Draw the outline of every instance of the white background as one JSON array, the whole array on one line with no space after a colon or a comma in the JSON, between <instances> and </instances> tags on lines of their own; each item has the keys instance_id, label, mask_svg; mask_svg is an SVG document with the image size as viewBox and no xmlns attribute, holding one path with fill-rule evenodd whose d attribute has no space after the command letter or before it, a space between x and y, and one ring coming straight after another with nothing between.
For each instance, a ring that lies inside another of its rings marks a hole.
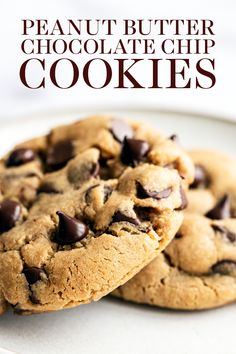
<instances>
[{"instance_id":1,"label":"white background","mask_svg":"<svg viewBox=\"0 0 236 354\"><path fill-rule=\"evenodd\" d=\"M192 1L187 0L169 1L147 0L143 1L127 0L110 1L106 0L88 0L84 1L70 0L33 1L28 0L2 2L1 11L1 41L0 92L1 102L0 119L5 120L37 112L57 109L58 110L81 106L95 109L101 105L110 105L115 104L119 106L127 105L144 105L148 107L188 110L213 114L232 118L236 118L235 92L236 72L235 66L236 50L235 0L215 1L208 1L204 0ZM164 90L149 90L145 89L137 90L116 90L109 88L102 90L94 90L77 86L69 90L60 90L52 87L44 90L31 90L24 87L19 79L19 68L23 58L20 53L21 30L21 18L46 18L50 19L63 18L185 18L210 18L214 20L216 36L216 47L214 51L216 62L216 72L217 82L215 88L208 90Z\"/></svg>"}]
</instances>

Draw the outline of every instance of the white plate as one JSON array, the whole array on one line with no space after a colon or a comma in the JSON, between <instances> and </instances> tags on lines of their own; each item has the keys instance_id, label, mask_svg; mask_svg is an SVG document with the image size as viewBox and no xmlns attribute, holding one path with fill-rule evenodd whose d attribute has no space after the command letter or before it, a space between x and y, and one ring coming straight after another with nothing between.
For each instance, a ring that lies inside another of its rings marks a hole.
<instances>
[{"instance_id":1,"label":"white plate","mask_svg":"<svg viewBox=\"0 0 236 354\"><path fill-rule=\"evenodd\" d=\"M235 334L236 305L230 305L216 310L196 312L171 311L128 303L110 298L106 298L96 303L58 312L26 317L14 315L10 312L0 318L0 345L21 354L65 354L69 353L94 354L155 354L190 354L231 354L236 353ZM168 135L175 133L179 134L183 146L219 149L227 152L236 153L236 124L231 122L216 120L206 117L188 114L129 109L115 109L108 112L116 115L145 120ZM13 124L3 124L0 129L0 153L6 151L15 143L47 131L47 129L59 123L65 123L94 112L76 111L64 114L53 114L35 117L31 119L20 119ZM107 111L103 109L100 113Z\"/></svg>"}]
</instances>

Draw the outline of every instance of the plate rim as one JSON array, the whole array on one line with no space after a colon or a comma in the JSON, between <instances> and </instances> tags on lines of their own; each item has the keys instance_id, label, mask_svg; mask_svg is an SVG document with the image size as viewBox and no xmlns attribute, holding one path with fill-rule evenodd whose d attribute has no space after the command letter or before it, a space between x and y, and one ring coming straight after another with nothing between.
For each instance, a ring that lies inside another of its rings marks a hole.
<instances>
[{"instance_id":1,"label":"plate rim","mask_svg":"<svg viewBox=\"0 0 236 354\"><path fill-rule=\"evenodd\" d=\"M101 104L97 104L90 109L88 104L84 104L77 106L66 106L63 108L57 108L43 109L39 111L35 112L28 113L23 115L15 116L10 119L4 121L0 121L1 128L10 127L8 126L14 125L18 121L26 123L33 119L45 119L56 116L61 117L70 114L78 114L94 112L93 114L100 115L107 114L108 116L111 111L123 112L127 111L127 113L138 112L146 112L150 114L174 115L182 117L186 117L191 116L197 118L205 119L209 121L215 121L228 124L235 126L236 124L236 120L228 116L218 115L207 113L181 109L169 109L160 107L158 108L147 106L144 104L132 105L126 104L122 105L108 104L109 105Z\"/></svg>"}]
</instances>

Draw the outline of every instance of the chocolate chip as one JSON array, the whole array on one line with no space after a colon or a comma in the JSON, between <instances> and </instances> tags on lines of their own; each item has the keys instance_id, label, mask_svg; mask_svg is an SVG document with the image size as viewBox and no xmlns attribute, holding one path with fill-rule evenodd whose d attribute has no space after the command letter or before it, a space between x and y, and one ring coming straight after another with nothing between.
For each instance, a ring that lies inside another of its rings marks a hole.
<instances>
[{"instance_id":1,"label":"chocolate chip","mask_svg":"<svg viewBox=\"0 0 236 354\"><path fill-rule=\"evenodd\" d=\"M206 213L206 217L210 218L211 219L224 219L229 218L231 217L230 206L230 199L228 195L226 193L219 201L215 206L215 207Z\"/></svg>"},{"instance_id":2,"label":"chocolate chip","mask_svg":"<svg viewBox=\"0 0 236 354\"><path fill-rule=\"evenodd\" d=\"M74 161L68 168L67 177L70 183L74 184L76 189L80 187L85 183L88 182L89 179L93 177L97 177L100 171L100 167L98 162L84 161Z\"/></svg>"},{"instance_id":3,"label":"chocolate chip","mask_svg":"<svg viewBox=\"0 0 236 354\"><path fill-rule=\"evenodd\" d=\"M48 183L43 183L45 184L42 184L39 188L37 192L38 194L42 193L53 194L57 194L61 192L57 190L56 190L54 186L53 185Z\"/></svg>"},{"instance_id":4,"label":"chocolate chip","mask_svg":"<svg viewBox=\"0 0 236 354\"><path fill-rule=\"evenodd\" d=\"M59 217L59 222L58 229L56 233L54 241L59 244L64 245L72 244L76 242L80 241L84 238L85 238L88 233L88 227L81 221L75 218L73 218L58 210L57 214Z\"/></svg>"},{"instance_id":5,"label":"chocolate chip","mask_svg":"<svg viewBox=\"0 0 236 354\"><path fill-rule=\"evenodd\" d=\"M177 143L179 143L179 139L178 135L174 134L170 136L169 139Z\"/></svg>"},{"instance_id":6,"label":"chocolate chip","mask_svg":"<svg viewBox=\"0 0 236 354\"><path fill-rule=\"evenodd\" d=\"M85 200L88 205L91 201L90 194L91 190L99 186L99 184L95 184L97 185L94 185L88 188L85 193Z\"/></svg>"},{"instance_id":7,"label":"chocolate chip","mask_svg":"<svg viewBox=\"0 0 236 354\"><path fill-rule=\"evenodd\" d=\"M154 208L146 207L134 207L134 210L136 214L137 215L139 220L144 221L149 221L151 220L151 216L154 212L156 215L156 210Z\"/></svg>"},{"instance_id":8,"label":"chocolate chip","mask_svg":"<svg viewBox=\"0 0 236 354\"><path fill-rule=\"evenodd\" d=\"M13 227L14 227L18 219L20 218L21 208L20 204L12 200L7 199L0 203L0 232L5 232L9 230Z\"/></svg>"},{"instance_id":9,"label":"chocolate chip","mask_svg":"<svg viewBox=\"0 0 236 354\"><path fill-rule=\"evenodd\" d=\"M146 141L142 140L125 138L123 142L123 144L120 159L121 157L121 162L126 165L136 166L139 162L143 160L147 154L150 148L149 144Z\"/></svg>"},{"instance_id":10,"label":"chocolate chip","mask_svg":"<svg viewBox=\"0 0 236 354\"><path fill-rule=\"evenodd\" d=\"M167 253L163 251L162 253L166 262L170 267L174 267L175 266L172 261L170 255L169 257L169 253L168 255Z\"/></svg>"},{"instance_id":11,"label":"chocolate chip","mask_svg":"<svg viewBox=\"0 0 236 354\"><path fill-rule=\"evenodd\" d=\"M211 225L214 231L219 231L217 232L224 233L224 235L227 231L227 230L224 226L218 225Z\"/></svg>"},{"instance_id":12,"label":"chocolate chip","mask_svg":"<svg viewBox=\"0 0 236 354\"><path fill-rule=\"evenodd\" d=\"M109 198L112 193L113 189L109 186L106 186L105 184L104 189L104 195L103 202L105 203Z\"/></svg>"},{"instance_id":13,"label":"chocolate chip","mask_svg":"<svg viewBox=\"0 0 236 354\"><path fill-rule=\"evenodd\" d=\"M213 264L212 271L215 273L219 273L223 275L235 275L236 273L236 263L235 261L227 260L223 260L218 262L214 265Z\"/></svg>"},{"instance_id":14,"label":"chocolate chip","mask_svg":"<svg viewBox=\"0 0 236 354\"><path fill-rule=\"evenodd\" d=\"M232 243L236 241L236 234L231 232L228 230L227 231L226 235L230 242L232 242Z\"/></svg>"},{"instance_id":15,"label":"chocolate chip","mask_svg":"<svg viewBox=\"0 0 236 354\"><path fill-rule=\"evenodd\" d=\"M139 225L140 223L140 221L136 218L130 217L126 215L119 211L117 211L113 216L112 221L115 222L121 222L123 221L128 222L135 225Z\"/></svg>"},{"instance_id":16,"label":"chocolate chip","mask_svg":"<svg viewBox=\"0 0 236 354\"><path fill-rule=\"evenodd\" d=\"M212 225L213 230L219 232L226 236L231 243L232 241L232 243L236 241L236 234L230 231L225 227L220 225Z\"/></svg>"},{"instance_id":17,"label":"chocolate chip","mask_svg":"<svg viewBox=\"0 0 236 354\"><path fill-rule=\"evenodd\" d=\"M104 158L100 158L99 161L100 168L99 175L102 180L108 180L114 178L112 171L109 167L109 161L111 161L110 159Z\"/></svg>"},{"instance_id":18,"label":"chocolate chip","mask_svg":"<svg viewBox=\"0 0 236 354\"><path fill-rule=\"evenodd\" d=\"M188 202L186 194L182 186L180 186L180 191L181 203L180 207L175 210L183 210L188 206Z\"/></svg>"},{"instance_id":19,"label":"chocolate chip","mask_svg":"<svg viewBox=\"0 0 236 354\"><path fill-rule=\"evenodd\" d=\"M90 171L90 175L93 177L97 177L99 173L100 168L99 163L92 163L92 165Z\"/></svg>"},{"instance_id":20,"label":"chocolate chip","mask_svg":"<svg viewBox=\"0 0 236 354\"><path fill-rule=\"evenodd\" d=\"M133 132L129 125L125 122L123 120L117 119L112 119L111 124L111 133L112 133L114 138L119 142L123 142L123 141L125 137L130 138L132 138L133 134Z\"/></svg>"},{"instance_id":21,"label":"chocolate chip","mask_svg":"<svg viewBox=\"0 0 236 354\"><path fill-rule=\"evenodd\" d=\"M100 157L99 161L99 165L103 168L107 168L108 167L108 163L109 159L101 157Z\"/></svg>"},{"instance_id":22,"label":"chocolate chip","mask_svg":"<svg viewBox=\"0 0 236 354\"><path fill-rule=\"evenodd\" d=\"M190 188L194 189L201 188L205 188L209 186L210 182L209 176L207 174L206 170L200 165L196 164L195 167L195 171L194 180L190 187Z\"/></svg>"},{"instance_id":23,"label":"chocolate chip","mask_svg":"<svg viewBox=\"0 0 236 354\"><path fill-rule=\"evenodd\" d=\"M156 199L158 200L166 198L171 194L172 190L172 188L167 188L163 190L158 192L156 191L149 191L143 187L143 186L140 182L136 182L137 190L137 197L141 199L150 198Z\"/></svg>"},{"instance_id":24,"label":"chocolate chip","mask_svg":"<svg viewBox=\"0 0 236 354\"><path fill-rule=\"evenodd\" d=\"M35 295L36 294L31 293L31 295L29 297L30 301L34 304L40 304L40 302Z\"/></svg>"},{"instance_id":25,"label":"chocolate chip","mask_svg":"<svg viewBox=\"0 0 236 354\"><path fill-rule=\"evenodd\" d=\"M175 169L176 167L174 163L170 163L163 166L166 168L171 169Z\"/></svg>"},{"instance_id":26,"label":"chocolate chip","mask_svg":"<svg viewBox=\"0 0 236 354\"><path fill-rule=\"evenodd\" d=\"M51 147L50 148L47 155L46 164L50 167L54 169L54 170L62 168L70 159L74 157L74 149L73 144L70 140L66 140L57 143Z\"/></svg>"},{"instance_id":27,"label":"chocolate chip","mask_svg":"<svg viewBox=\"0 0 236 354\"><path fill-rule=\"evenodd\" d=\"M38 174L34 172L28 172L30 173L26 173L24 176L27 178L39 177L39 174Z\"/></svg>"},{"instance_id":28,"label":"chocolate chip","mask_svg":"<svg viewBox=\"0 0 236 354\"><path fill-rule=\"evenodd\" d=\"M41 279L41 275L43 271L39 268L35 267L25 267L23 271L24 274L26 278L28 283L31 285L35 283L39 280Z\"/></svg>"},{"instance_id":29,"label":"chocolate chip","mask_svg":"<svg viewBox=\"0 0 236 354\"><path fill-rule=\"evenodd\" d=\"M181 239L183 236L179 231L175 236L175 239Z\"/></svg>"},{"instance_id":30,"label":"chocolate chip","mask_svg":"<svg viewBox=\"0 0 236 354\"><path fill-rule=\"evenodd\" d=\"M34 160L36 156L35 152L31 149L25 148L20 148L13 151L8 158L8 159L6 162L7 167L12 167L19 166L26 163L30 162Z\"/></svg>"}]
</instances>

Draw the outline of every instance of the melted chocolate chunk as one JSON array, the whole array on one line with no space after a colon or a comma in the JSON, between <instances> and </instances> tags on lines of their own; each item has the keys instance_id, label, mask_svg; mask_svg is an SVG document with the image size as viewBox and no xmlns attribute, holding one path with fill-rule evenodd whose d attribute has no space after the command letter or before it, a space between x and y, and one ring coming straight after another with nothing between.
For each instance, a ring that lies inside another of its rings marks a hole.
<instances>
[{"instance_id":1,"label":"melted chocolate chunk","mask_svg":"<svg viewBox=\"0 0 236 354\"><path fill-rule=\"evenodd\" d=\"M43 272L40 268L34 267L25 267L23 271L24 274L26 278L28 283L31 285L35 283L39 280L41 279L41 275Z\"/></svg>"},{"instance_id":2,"label":"melted chocolate chunk","mask_svg":"<svg viewBox=\"0 0 236 354\"><path fill-rule=\"evenodd\" d=\"M95 188L99 186L99 184L95 184L97 185L94 185L88 188L86 191L84 197L85 195L85 201L88 205L91 201L90 194L91 190L93 190Z\"/></svg>"},{"instance_id":3,"label":"melted chocolate chunk","mask_svg":"<svg viewBox=\"0 0 236 354\"><path fill-rule=\"evenodd\" d=\"M156 210L154 208L146 207L134 207L134 210L139 220L144 221L150 221L151 219L152 214L155 213L156 215Z\"/></svg>"},{"instance_id":4,"label":"melted chocolate chunk","mask_svg":"<svg viewBox=\"0 0 236 354\"><path fill-rule=\"evenodd\" d=\"M236 263L235 261L227 260L223 260L218 262L214 265L213 264L212 271L215 273L219 273L223 275L236 275Z\"/></svg>"},{"instance_id":5,"label":"melted chocolate chunk","mask_svg":"<svg viewBox=\"0 0 236 354\"><path fill-rule=\"evenodd\" d=\"M57 214L59 217L59 223L57 231L54 240L57 243L61 245L67 245L75 243L82 240L84 238L85 238L88 233L88 227L81 221L75 218L73 218L58 210Z\"/></svg>"},{"instance_id":6,"label":"melted chocolate chunk","mask_svg":"<svg viewBox=\"0 0 236 354\"><path fill-rule=\"evenodd\" d=\"M127 123L122 120L118 119L112 119L111 126L111 132L113 136L118 142L122 143L125 137L130 138L134 137L133 136L133 132L131 128Z\"/></svg>"},{"instance_id":7,"label":"melted chocolate chunk","mask_svg":"<svg viewBox=\"0 0 236 354\"><path fill-rule=\"evenodd\" d=\"M112 158L109 158L100 156L98 163L99 163L100 167L99 175L101 179L106 180L108 180L114 178L112 171L112 170L109 166L109 162L113 161L112 160Z\"/></svg>"},{"instance_id":8,"label":"melted chocolate chunk","mask_svg":"<svg viewBox=\"0 0 236 354\"><path fill-rule=\"evenodd\" d=\"M93 163L90 170L90 175L93 177L97 177L99 173L100 169L99 163Z\"/></svg>"},{"instance_id":9,"label":"melted chocolate chunk","mask_svg":"<svg viewBox=\"0 0 236 354\"><path fill-rule=\"evenodd\" d=\"M226 193L219 201L215 206L215 207L206 213L206 217L207 217L211 219L224 219L229 218L231 217L230 204L230 199L228 195Z\"/></svg>"},{"instance_id":10,"label":"melted chocolate chunk","mask_svg":"<svg viewBox=\"0 0 236 354\"><path fill-rule=\"evenodd\" d=\"M227 230L227 231L226 235L229 241L233 243L234 242L236 241L236 234L231 232L232 231Z\"/></svg>"},{"instance_id":11,"label":"melted chocolate chunk","mask_svg":"<svg viewBox=\"0 0 236 354\"><path fill-rule=\"evenodd\" d=\"M61 193L61 192L55 189L55 188L52 184L46 183L44 184L42 184L39 188L37 192L38 194L42 193L53 194L57 194Z\"/></svg>"},{"instance_id":12,"label":"melted chocolate chunk","mask_svg":"<svg viewBox=\"0 0 236 354\"><path fill-rule=\"evenodd\" d=\"M126 165L135 166L141 161L144 160L144 159L148 152L150 148L149 144L146 141L142 140L125 138L123 144L120 158L122 163Z\"/></svg>"},{"instance_id":13,"label":"melted chocolate chunk","mask_svg":"<svg viewBox=\"0 0 236 354\"><path fill-rule=\"evenodd\" d=\"M169 253L168 255L167 253L163 251L163 253L162 253L164 256L166 262L170 267L174 267L175 266L172 261L170 255L169 257Z\"/></svg>"},{"instance_id":14,"label":"melted chocolate chunk","mask_svg":"<svg viewBox=\"0 0 236 354\"><path fill-rule=\"evenodd\" d=\"M177 239L181 239L183 236L179 231L175 236L174 238Z\"/></svg>"},{"instance_id":15,"label":"melted chocolate chunk","mask_svg":"<svg viewBox=\"0 0 236 354\"><path fill-rule=\"evenodd\" d=\"M158 192L156 191L149 191L143 187L143 186L140 182L136 182L137 190L137 197L141 199L150 198L156 199L158 200L163 199L169 197L172 191L172 188L167 188L163 190Z\"/></svg>"},{"instance_id":16,"label":"melted chocolate chunk","mask_svg":"<svg viewBox=\"0 0 236 354\"><path fill-rule=\"evenodd\" d=\"M105 168L109 167L108 166L108 163L109 159L107 158L100 157L99 162L100 167Z\"/></svg>"},{"instance_id":17,"label":"melted chocolate chunk","mask_svg":"<svg viewBox=\"0 0 236 354\"><path fill-rule=\"evenodd\" d=\"M171 163L164 165L165 168L172 169L176 169L175 163Z\"/></svg>"},{"instance_id":18,"label":"melted chocolate chunk","mask_svg":"<svg viewBox=\"0 0 236 354\"><path fill-rule=\"evenodd\" d=\"M31 149L25 148L20 148L13 151L8 158L8 159L6 162L6 166L9 167L14 167L19 166L26 163L33 161L36 157L36 156L35 152Z\"/></svg>"},{"instance_id":19,"label":"melted chocolate chunk","mask_svg":"<svg viewBox=\"0 0 236 354\"><path fill-rule=\"evenodd\" d=\"M14 227L16 223L19 219L20 218L21 208L20 204L12 200L6 199L0 203L0 232L5 232L9 230Z\"/></svg>"},{"instance_id":20,"label":"melted chocolate chunk","mask_svg":"<svg viewBox=\"0 0 236 354\"><path fill-rule=\"evenodd\" d=\"M105 184L104 189L104 197L103 202L105 203L109 198L112 193L113 189L109 186L106 186Z\"/></svg>"},{"instance_id":21,"label":"melted chocolate chunk","mask_svg":"<svg viewBox=\"0 0 236 354\"><path fill-rule=\"evenodd\" d=\"M195 167L195 171L194 180L190 187L190 188L194 189L201 188L205 188L209 186L210 182L209 177L207 174L206 170L200 165L196 164Z\"/></svg>"},{"instance_id":22,"label":"melted chocolate chunk","mask_svg":"<svg viewBox=\"0 0 236 354\"><path fill-rule=\"evenodd\" d=\"M136 218L130 217L126 215L119 211L118 211L113 215L112 222L121 222L123 221L128 222L135 225L139 225L140 223L140 221Z\"/></svg>"},{"instance_id":23,"label":"melted chocolate chunk","mask_svg":"<svg viewBox=\"0 0 236 354\"><path fill-rule=\"evenodd\" d=\"M26 315L30 313L30 311L26 310L21 310L23 309L19 308L19 304L17 304L14 308L14 305L10 305L12 306L14 310L14 314L19 315Z\"/></svg>"},{"instance_id":24,"label":"melted chocolate chunk","mask_svg":"<svg viewBox=\"0 0 236 354\"><path fill-rule=\"evenodd\" d=\"M212 225L212 228L216 231L221 233L227 237L230 242L235 242L236 240L236 234L230 231L225 227L220 225Z\"/></svg>"},{"instance_id":25,"label":"melted chocolate chunk","mask_svg":"<svg viewBox=\"0 0 236 354\"><path fill-rule=\"evenodd\" d=\"M57 143L51 147L50 148L47 155L46 164L51 168L55 170L58 169L62 168L70 159L74 157L74 149L73 144L70 140L66 140Z\"/></svg>"},{"instance_id":26,"label":"melted chocolate chunk","mask_svg":"<svg viewBox=\"0 0 236 354\"><path fill-rule=\"evenodd\" d=\"M180 207L175 210L183 210L188 206L188 202L186 194L182 186L180 186L180 193L181 199L181 203Z\"/></svg>"}]
</instances>

